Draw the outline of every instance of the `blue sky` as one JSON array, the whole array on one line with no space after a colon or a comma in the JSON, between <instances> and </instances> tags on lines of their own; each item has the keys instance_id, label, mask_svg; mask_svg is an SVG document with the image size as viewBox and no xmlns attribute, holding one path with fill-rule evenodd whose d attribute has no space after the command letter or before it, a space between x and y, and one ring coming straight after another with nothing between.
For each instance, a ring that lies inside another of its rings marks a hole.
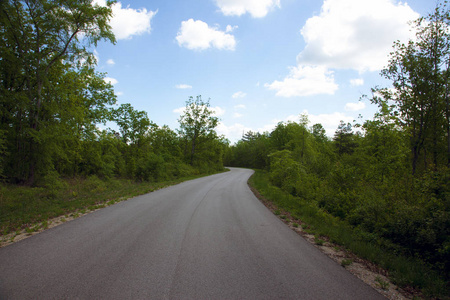
<instances>
[{"instance_id":1,"label":"blue sky","mask_svg":"<svg viewBox=\"0 0 450 300\"><path fill-rule=\"evenodd\" d=\"M122 0L113 6L114 16L110 23L117 38L116 45L102 43L94 50L98 60L98 71L107 73L107 78L114 86L119 104L130 103L136 109L146 111L153 122L176 129L180 112L189 96L201 95L204 100L210 99L210 104L221 121L216 131L235 143L247 131L271 131L279 121L298 121L300 113L307 113L312 125L319 122L326 128L328 136L332 136L340 121L351 122L361 114L365 119L371 119L378 108L368 102L359 102L360 97L376 85L388 86L389 82L380 77L379 72L387 63L393 42L398 39L406 41L412 36L408 21L431 12L437 3L433 0L413 0L406 2L390 0L174 0L132 1ZM101 6L105 0L93 0Z\"/></svg>"}]
</instances>

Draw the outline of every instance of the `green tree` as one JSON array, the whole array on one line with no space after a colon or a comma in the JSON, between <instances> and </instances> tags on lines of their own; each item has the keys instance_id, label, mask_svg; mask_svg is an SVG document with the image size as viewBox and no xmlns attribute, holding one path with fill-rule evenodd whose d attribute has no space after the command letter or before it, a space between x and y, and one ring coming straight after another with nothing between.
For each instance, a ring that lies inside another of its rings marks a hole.
<instances>
[{"instance_id":1,"label":"green tree","mask_svg":"<svg viewBox=\"0 0 450 300\"><path fill-rule=\"evenodd\" d=\"M367 180L372 182L375 186L380 188L388 184L393 184L392 180L400 174L404 174L407 169L407 158L406 154L408 149L407 140L405 133L397 123L396 118L392 113L393 108L386 105L383 105L378 113L376 113L373 120L367 120L362 127L365 133L364 137L361 141L360 153L363 157L365 163L364 167Z\"/></svg>"},{"instance_id":2,"label":"green tree","mask_svg":"<svg viewBox=\"0 0 450 300\"><path fill-rule=\"evenodd\" d=\"M44 143L45 135L44 130L48 121L59 117L55 114L51 114L49 104L54 96L49 98L48 90L58 84L58 79L71 68L81 65L83 61L88 64L92 62L92 55L87 51L87 47L103 39L115 42L114 36L108 23L112 13L110 6L113 2L109 2L107 7L94 6L90 0L28 1L9 0L0 2L0 39L3 43L0 47L0 107L2 122L8 131L7 135L9 151L16 154L12 159L20 161L21 165L10 175L20 181L25 181L30 184L34 183L39 169L47 164L48 157L42 159L47 151Z\"/></svg>"},{"instance_id":3,"label":"green tree","mask_svg":"<svg viewBox=\"0 0 450 300\"><path fill-rule=\"evenodd\" d=\"M349 123L346 124L345 122L341 120L339 125L336 131L333 139L335 147L337 152L340 156L344 154L351 154L353 153L355 149L357 144L356 144L352 127L353 126Z\"/></svg>"},{"instance_id":4,"label":"green tree","mask_svg":"<svg viewBox=\"0 0 450 300\"><path fill-rule=\"evenodd\" d=\"M228 163L232 166L237 166L251 168L261 169L265 169L268 165L268 155L271 151L272 148L270 138L268 133L261 134L250 131L244 134L241 140L240 140L233 146L231 146L231 161Z\"/></svg>"},{"instance_id":5,"label":"green tree","mask_svg":"<svg viewBox=\"0 0 450 300\"><path fill-rule=\"evenodd\" d=\"M316 139L318 141L323 142L327 140L326 132L322 124L318 123L316 124L314 124L311 129L311 132Z\"/></svg>"},{"instance_id":6,"label":"green tree","mask_svg":"<svg viewBox=\"0 0 450 300\"><path fill-rule=\"evenodd\" d=\"M185 144L185 152L191 165L201 160L195 155L202 149L198 149L205 145L208 141L215 140L217 137L215 130L218 124L218 118L213 115L213 111L210 107L209 100L205 102L202 100L201 96L197 96L195 100L191 96L187 102L184 112L178 120L180 125L179 133Z\"/></svg>"},{"instance_id":7,"label":"green tree","mask_svg":"<svg viewBox=\"0 0 450 300\"><path fill-rule=\"evenodd\" d=\"M438 4L434 12L426 17L418 20L413 24L416 32L416 39L406 44L395 42L388 67L383 70L381 74L393 82L394 92L385 89L379 91L384 97L374 102L382 105L382 102L390 100L394 102L404 129L408 131L410 139L410 146L412 155L412 169L413 175L421 165L422 172L430 167L436 171L441 163L450 166L450 119L449 114L450 54L450 35L448 28L450 21L447 1Z\"/></svg>"},{"instance_id":8,"label":"green tree","mask_svg":"<svg viewBox=\"0 0 450 300\"><path fill-rule=\"evenodd\" d=\"M147 113L144 111L140 111L136 110L128 103L120 105L121 106L113 111L113 119L119 127L120 134L122 138L124 143L131 143L135 144L138 143L148 134L150 127L156 127L156 124L152 123L148 117Z\"/></svg>"}]
</instances>

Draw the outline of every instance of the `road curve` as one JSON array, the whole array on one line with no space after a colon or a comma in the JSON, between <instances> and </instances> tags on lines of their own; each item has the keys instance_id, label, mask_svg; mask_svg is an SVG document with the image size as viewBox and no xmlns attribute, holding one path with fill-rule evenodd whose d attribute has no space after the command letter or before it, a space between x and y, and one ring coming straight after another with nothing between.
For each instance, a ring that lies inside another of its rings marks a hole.
<instances>
[{"instance_id":1,"label":"road curve","mask_svg":"<svg viewBox=\"0 0 450 300\"><path fill-rule=\"evenodd\" d=\"M246 183L253 171L233 168L228 172L186 182L125 201L90 214L14 244L0 249L0 299L347 299L384 299L381 295L348 272L292 231L255 198Z\"/></svg>"}]
</instances>

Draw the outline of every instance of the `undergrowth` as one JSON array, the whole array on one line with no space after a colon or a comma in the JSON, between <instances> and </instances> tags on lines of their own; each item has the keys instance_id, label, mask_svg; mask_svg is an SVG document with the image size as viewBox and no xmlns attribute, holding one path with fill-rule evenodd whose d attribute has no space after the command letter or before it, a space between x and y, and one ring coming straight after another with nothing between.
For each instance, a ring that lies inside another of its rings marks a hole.
<instances>
[{"instance_id":1,"label":"undergrowth","mask_svg":"<svg viewBox=\"0 0 450 300\"><path fill-rule=\"evenodd\" d=\"M84 178L59 179L58 185L52 185L40 187L32 187L0 184L0 236L13 232L29 228L29 230L39 223L44 222L49 219L69 214L75 212L98 209L132 197L148 193L161 188L179 183L184 181L201 177L206 175L200 175L180 178L173 180L157 182L150 182L146 181L140 182L124 179L101 179L95 175Z\"/></svg>"},{"instance_id":2,"label":"undergrowth","mask_svg":"<svg viewBox=\"0 0 450 300\"><path fill-rule=\"evenodd\" d=\"M353 227L346 222L329 214L320 208L315 203L310 203L301 198L293 196L277 187L273 186L270 182L267 172L257 170L253 176L249 179L250 186L257 190L265 200L272 202L279 210L284 210L302 221L309 230L317 236L325 236L329 238L331 242L341 245L351 252L362 258L370 261L382 268L388 271L390 279L396 284L401 287L411 287L419 289L428 297L447 299L450 294L449 285L444 276L435 271L428 265L422 261L416 258L404 256L396 253L396 247L390 242Z\"/></svg>"}]
</instances>

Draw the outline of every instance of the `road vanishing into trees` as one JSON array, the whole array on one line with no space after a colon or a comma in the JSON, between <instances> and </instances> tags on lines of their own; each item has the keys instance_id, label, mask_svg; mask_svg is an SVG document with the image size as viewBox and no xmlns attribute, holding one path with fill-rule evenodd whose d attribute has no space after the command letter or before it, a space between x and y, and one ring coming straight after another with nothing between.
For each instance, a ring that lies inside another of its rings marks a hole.
<instances>
[{"instance_id":1,"label":"road vanishing into trees","mask_svg":"<svg viewBox=\"0 0 450 300\"><path fill-rule=\"evenodd\" d=\"M92 213L24 240L0 249L0 299L347 299L385 299L379 293L352 275L290 229L266 208L252 193L246 183L253 171L233 168L228 172L186 182L131 199Z\"/></svg>"}]
</instances>

